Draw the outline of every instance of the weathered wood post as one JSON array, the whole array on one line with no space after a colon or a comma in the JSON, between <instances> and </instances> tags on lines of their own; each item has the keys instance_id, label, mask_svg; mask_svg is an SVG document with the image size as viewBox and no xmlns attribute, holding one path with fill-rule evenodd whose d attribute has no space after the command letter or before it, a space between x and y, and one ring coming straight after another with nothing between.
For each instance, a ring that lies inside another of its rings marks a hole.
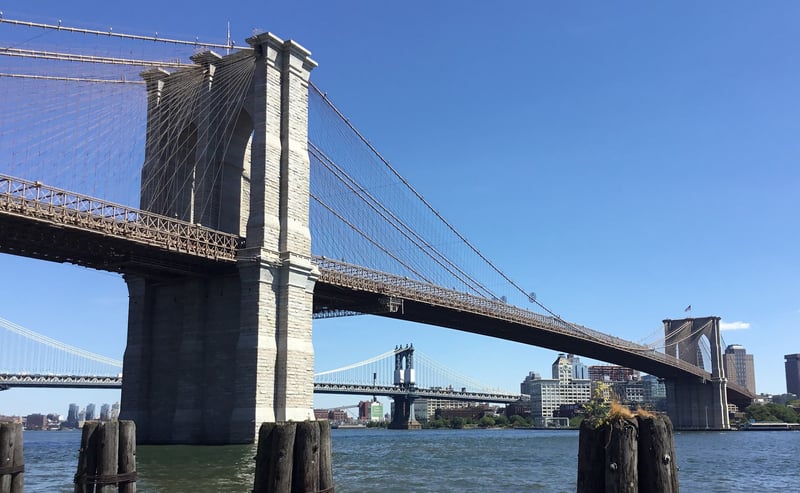
<instances>
[{"instance_id":1,"label":"weathered wood post","mask_svg":"<svg viewBox=\"0 0 800 493\"><path fill-rule=\"evenodd\" d=\"M319 439L320 433L317 421L306 421L297 424L297 433L295 439L295 448L294 453L292 491L297 493L316 492L319 490Z\"/></svg>"},{"instance_id":2,"label":"weathered wood post","mask_svg":"<svg viewBox=\"0 0 800 493\"><path fill-rule=\"evenodd\" d=\"M638 421L634 418L619 417L610 421L606 427L607 440L604 469L605 473L605 491L611 493L637 493L639 480L638 473Z\"/></svg>"},{"instance_id":3,"label":"weathered wood post","mask_svg":"<svg viewBox=\"0 0 800 493\"><path fill-rule=\"evenodd\" d=\"M579 434L578 471L577 485L576 492L581 493L597 493L604 491L605 485L605 473L604 469L605 457L606 429L599 424L589 419L585 419L581 422Z\"/></svg>"},{"instance_id":4,"label":"weathered wood post","mask_svg":"<svg viewBox=\"0 0 800 493\"><path fill-rule=\"evenodd\" d=\"M616 416L612 418L600 421L592 419L586 419L581 423L579 439L579 455L577 493L637 493L638 481L637 461L638 457L638 424L635 418Z\"/></svg>"},{"instance_id":5,"label":"weathered wood post","mask_svg":"<svg viewBox=\"0 0 800 493\"><path fill-rule=\"evenodd\" d=\"M99 428L98 447L98 465L97 472L98 480L96 484L96 493L113 493L117 488L115 481L118 468L119 429L117 424L112 422L110 423L101 423Z\"/></svg>"},{"instance_id":6,"label":"weathered wood post","mask_svg":"<svg viewBox=\"0 0 800 493\"><path fill-rule=\"evenodd\" d=\"M136 431L135 422L131 420L119 420L119 459L118 474L121 482L119 484L119 493L136 493Z\"/></svg>"},{"instance_id":7,"label":"weathered wood post","mask_svg":"<svg viewBox=\"0 0 800 493\"><path fill-rule=\"evenodd\" d=\"M579 441L577 493L583 493L674 493L678 492L677 470L671 424L668 417L646 413L635 416L626 411L612 413L606 416L587 418L581 423Z\"/></svg>"},{"instance_id":8,"label":"weathered wood post","mask_svg":"<svg viewBox=\"0 0 800 493\"><path fill-rule=\"evenodd\" d=\"M75 476L75 493L112 493L116 491L127 493L135 493L136 489L135 484L136 477L135 464L135 424L131 421L114 421L108 422L86 421L83 426L77 472Z\"/></svg>"},{"instance_id":9,"label":"weathered wood post","mask_svg":"<svg viewBox=\"0 0 800 493\"><path fill-rule=\"evenodd\" d=\"M94 483L88 480L95 477L97 466L97 453L96 455L98 435L97 431L100 423L96 421L87 421L83 424L77 471L74 480L75 486L74 493L94 493Z\"/></svg>"},{"instance_id":10,"label":"weathered wood post","mask_svg":"<svg viewBox=\"0 0 800 493\"><path fill-rule=\"evenodd\" d=\"M333 483L330 438L330 424L326 421L306 421L297 423L263 423L260 428L253 493L284 492L334 492Z\"/></svg>"},{"instance_id":11,"label":"weathered wood post","mask_svg":"<svg viewBox=\"0 0 800 493\"><path fill-rule=\"evenodd\" d=\"M326 420L318 421L320 434L319 469L319 492L334 491L334 483L332 471L332 454L331 431L330 421Z\"/></svg>"},{"instance_id":12,"label":"weathered wood post","mask_svg":"<svg viewBox=\"0 0 800 493\"><path fill-rule=\"evenodd\" d=\"M0 423L0 493L23 493L24 483L23 473L24 469L23 442L22 433L22 423Z\"/></svg>"},{"instance_id":13,"label":"weathered wood post","mask_svg":"<svg viewBox=\"0 0 800 493\"><path fill-rule=\"evenodd\" d=\"M640 491L644 492L655 491L665 493L675 493L679 492L676 456L675 451L672 424L668 416L652 416L639 414L637 418L639 425L639 483Z\"/></svg>"}]
</instances>

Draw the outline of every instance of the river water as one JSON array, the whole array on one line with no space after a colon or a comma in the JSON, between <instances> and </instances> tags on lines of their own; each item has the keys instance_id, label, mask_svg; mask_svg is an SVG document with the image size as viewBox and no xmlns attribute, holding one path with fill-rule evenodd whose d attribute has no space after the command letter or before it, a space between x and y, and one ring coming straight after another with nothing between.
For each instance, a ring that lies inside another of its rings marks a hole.
<instances>
[{"instance_id":1,"label":"river water","mask_svg":"<svg viewBox=\"0 0 800 493\"><path fill-rule=\"evenodd\" d=\"M493 429L400 431L377 429L332 429L334 479L337 493L374 491L393 492L571 492L575 490L578 444L578 431L514 430ZM800 491L800 432L680 432L675 435L680 484L682 492L781 491ZM255 446L140 446L137 452L138 492L249 492L252 488ZM46 432L25 431L24 436L25 492L72 492L81 431Z\"/></svg>"}]
</instances>

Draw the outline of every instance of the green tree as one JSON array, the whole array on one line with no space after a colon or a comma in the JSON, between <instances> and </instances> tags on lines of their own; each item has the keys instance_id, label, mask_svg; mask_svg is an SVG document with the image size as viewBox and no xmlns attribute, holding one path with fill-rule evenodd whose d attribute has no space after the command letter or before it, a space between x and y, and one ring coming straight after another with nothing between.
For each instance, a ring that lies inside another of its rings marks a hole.
<instances>
[{"instance_id":1,"label":"green tree","mask_svg":"<svg viewBox=\"0 0 800 493\"><path fill-rule=\"evenodd\" d=\"M489 416L485 416L479 419L479 426L484 427L491 427L495 425L495 419Z\"/></svg>"},{"instance_id":2,"label":"green tree","mask_svg":"<svg viewBox=\"0 0 800 493\"><path fill-rule=\"evenodd\" d=\"M766 406L762 404L752 404L745 409L746 415L748 419L757 421L761 422L768 421L777 421L777 418L771 414Z\"/></svg>"},{"instance_id":3,"label":"green tree","mask_svg":"<svg viewBox=\"0 0 800 493\"><path fill-rule=\"evenodd\" d=\"M747 418L759 422L784 422L795 423L800 420L797 413L791 408L784 405L772 403L766 404L753 404L747 407L745 411Z\"/></svg>"},{"instance_id":4,"label":"green tree","mask_svg":"<svg viewBox=\"0 0 800 493\"><path fill-rule=\"evenodd\" d=\"M456 429L463 429L465 424L465 422L464 418L460 417L455 417L450 420L450 424L451 428Z\"/></svg>"},{"instance_id":5,"label":"green tree","mask_svg":"<svg viewBox=\"0 0 800 493\"><path fill-rule=\"evenodd\" d=\"M494 418L496 427L497 426L501 426L505 427L509 425L509 420L506 416L501 414L502 415L499 415Z\"/></svg>"},{"instance_id":6,"label":"green tree","mask_svg":"<svg viewBox=\"0 0 800 493\"><path fill-rule=\"evenodd\" d=\"M798 422L798 414L791 408L785 405L771 403L766 405L769 407L770 413L781 421L789 423L794 423Z\"/></svg>"},{"instance_id":7,"label":"green tree","mask_svg":"<svg viewBox=\"0 0 800 493\"><path fill-rule=\"evenodd\" d=\"M514 427L525 427L529 426L529 423L522 416L518 415L513 415L511 418L511 425Z\"/></svg>"}]
</instances>

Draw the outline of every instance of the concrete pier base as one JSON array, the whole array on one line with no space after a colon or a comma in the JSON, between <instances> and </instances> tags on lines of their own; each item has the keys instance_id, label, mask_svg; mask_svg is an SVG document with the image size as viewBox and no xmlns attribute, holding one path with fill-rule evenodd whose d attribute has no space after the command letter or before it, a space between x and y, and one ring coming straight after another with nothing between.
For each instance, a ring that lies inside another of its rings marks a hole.
<instances>
[{"instance_id":1,"label":"concrete pier base","mask_svg":"<svg viewBox=\"0 0 800 493\"><path fill-rule=\"evenodd\" d=\"M407 429L411 430L416 429L421 429L421 424L415 420L413 408L414 397L409 395L393 396L394 403L392 415L392 419L388 427L390 429Z\"/></svg>"},{"instance_id":2,"label":"concrete pier base","mask_svg":"<svg viewBox=\"0 0 800 493\"><path fill-rule=\"evenodd\" d=\"M730 430L730 424L727 405L725 381L704 381L697 379L685 379L681 380L665 380L667 396L667 412L676 430Z\"/></svg>"}]
</instances>

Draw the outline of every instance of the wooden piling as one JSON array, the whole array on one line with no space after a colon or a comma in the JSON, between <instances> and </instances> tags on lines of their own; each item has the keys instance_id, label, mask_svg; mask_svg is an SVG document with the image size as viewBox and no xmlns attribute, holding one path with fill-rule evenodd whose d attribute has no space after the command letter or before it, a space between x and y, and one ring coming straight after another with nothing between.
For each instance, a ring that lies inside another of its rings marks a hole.
<instances>
[{"instance_id":1,"label":"wooden piling","mask_svg":"<svg viewBox=\"0 0 800 493\"><path fill-rule=\"evenodd\" d=\"M97 471L98 481L95 489L96 493L114 493L117 489L117 485L114 481L118 470L119 434L118 424L115 422L101 422L99 427L98 444L98 464Z\"/></svg>"},{"instance_id":2,"label":"wooden piling","mask_svg":"<svg viewBox=\"0 0 800 493\"><path fill-rule=\"evenodd\" d=\"M605 473L604 468L605 458L606 428L598 425L592 420L585 419L581 422L579 434L577 493L603 493L605 488Z\"/></svg>"},{"instance_id":3,"label":"wooden piling","mask_svg":"<svg viewBox=\"0 0 800 493\"><path fill-rule=\"evenodd\" d=\"M0 423L0 493L23 493L24 483L24 463L22 429L22 423Z\"/></svg>"},{"instance_id":4,"label":"wooden piling","mask_svg":"<svg viewBox=\"0 0 800 493\"><path fill-rule=\"evenodd\" d=\"M639 425L639 445L638 449L639 459L639 483L640 491L653 491L665 493L677 493L679 490L677 470L677 465L671 421L667 416L641 416L637 417Z\"/></svg>"},{"instance_id":5,"label":"wooden piling","mask_svg":"<svg viewBox=\"0 0 800 493\"><path fill-rule=\"evenodd\" d=\"M610 493L638 493L638 424L636 418L624 418L620 417L612 420L605 426L607 439L605 452L605 492Z\"/></svg>"},{"instance_id":6,"label":"wooden piling","mask_svg":"<svg viewBox=\"0 0 800 493\"><path fill-rule=\"evenodd\" d=\"M326 420L318 421L320 434L319 467L319 491L333 491L334 485L332 470L332 453L331 430L330 421Z\"/></svg>"},{"instance_id":7,"label":"wooden piling","mask_svg":"<svg viewBox=\"0 0 800 493\"><path fill-rule=\"evenodd\" d=\"M108 422L86 421L83 426L77 472L75 476L75 493L112 493L118 491L126 493L136 493L135 482L136 478L135 463L135 424L131 421L114 421Z\"/></svg>"},{"instance_id":8,"label":"wooden piling","mask_svg":"<svg viewBox=\"0 0 800 493\"><path fill-rule=\"evenodd\" d=\"M632 417L619 416L605 419L588 419L583 421L580 428L579 444L577 493L632 493L636 492L661 493L678 493L677 469L671 423L668 417L648 414Z\"/></svg>"},{"instance_id":9,"label":"wooden piling","mask_svg":"<svg viewBox=\"0 0 800 493\"><path fill-rule=\"evenodd\" d=\"M305 421L298 424L294 450L292 484L292 493L318 492L319 488L319 424L315 421Z\"/></svg>"},{"instance_id":10,"label":"wooden piling","mask_svg":"<svg viewBox=\"0 0 800 493\"><path fill-rule=\"evenodd\" d=\"M82 428L82 432L77 471L74 479L75 485L74 493L94 493L94 483L88 481L96 475L97 465L97 443L98 439L97 432L100 423L96 421L86 421Z\"/></svg>"},{"instance_id":11,"label":"wooden piling","mask_svg":"<svg viewBox=\"0 0 800 493\"><path fill-rule=\"evenodd\" d=\"M333 483L330 438L330 426L328 422L307 421L298 423L263 423L259 431L259 440L256 459L256 466L253 493L278 492L334 492Z\"/></svg>"},{"instance_id":12,"label":"wooden piling","mask_svg":"<svg viewBox=\"0 0 800 493\"><path fill-rule=\"evenodd\" d=\"M263 423L259 433L259 442L257 451L254 493L287 492L291 490L293 457L296 429L296 423Z\"/></svg>"},{"instance_id":13,"label":"wooden piling","mask_svg":"<svg viewBox=\"0 0 800 493\"><path fill-rule=\"evenodd\" d=\"M136 493L136 435L135 422L131 420L122 420L118 422L119 424L119 460L118 473L122 482L119 483L119 493Z\"/></svg>"}]
</instances>

